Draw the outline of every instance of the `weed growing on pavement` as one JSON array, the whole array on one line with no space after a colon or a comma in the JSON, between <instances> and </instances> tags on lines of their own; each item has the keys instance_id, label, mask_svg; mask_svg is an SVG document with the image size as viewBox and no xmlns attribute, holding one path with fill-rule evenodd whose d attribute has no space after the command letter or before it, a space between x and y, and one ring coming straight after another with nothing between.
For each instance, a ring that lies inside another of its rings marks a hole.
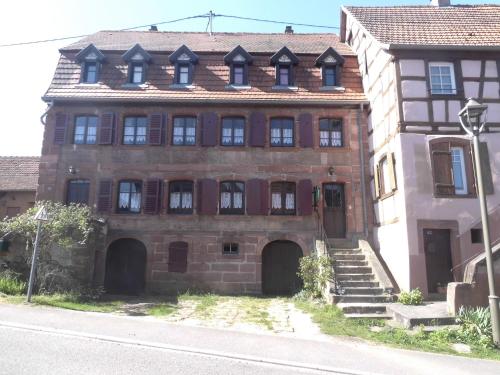
<instances>
[{"instance_id":1,"label":"weed growing on pavement","mask_svg":"<svg viewBox=\"0 0 500 375\"><path fill-rule=\"evenodd\" d=\"M157 317L161 317L169 315L176 311L178 309L177 305L170 303L160 303L156 305L152 307L151 307L147 310L147 314L153 316Z\"/></svg>"}]
</instances>

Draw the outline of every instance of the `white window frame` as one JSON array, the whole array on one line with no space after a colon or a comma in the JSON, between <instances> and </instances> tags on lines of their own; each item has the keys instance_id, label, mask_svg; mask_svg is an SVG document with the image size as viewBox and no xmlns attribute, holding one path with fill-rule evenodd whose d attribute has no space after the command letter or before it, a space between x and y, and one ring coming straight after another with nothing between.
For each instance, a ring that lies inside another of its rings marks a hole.
<instances>
[{"instance_id":1,"label":"white window frame","mask_svg":"<svg viewBox=\"0 0 500 375\"><path fill-rule=\"evenodd\" d=\"M455 194L460 195L467 195L468 193L467 182L467 178L465 164L464 150L463 147L459 147L453 146L454 147L450 147L450 151L452 160L452 167L453 183L455 187ZM458 151L458 155L460 159L460 168L462 175L462 179L463 187L462 189L458 189L455 183L454 164L454 154L453 156L454 151Z\"/></svg>"},{"instance_id":2,"label":"white window frame","mask_svg":"<svg viewBox=\"0 0 500 375\"><path fill-rule=\"evenodd\" d=\"M429 79L429 83L431 95L457 95L456 82L454 68L454 64L450 62L430 62L429 65L428 69ZM444 89L441 87L440 92L434 92L432 88L432 78L431 69L434 67L448 67L450 70L451 89L450 92L443 92Z\"/></svg>"}]
</instances>

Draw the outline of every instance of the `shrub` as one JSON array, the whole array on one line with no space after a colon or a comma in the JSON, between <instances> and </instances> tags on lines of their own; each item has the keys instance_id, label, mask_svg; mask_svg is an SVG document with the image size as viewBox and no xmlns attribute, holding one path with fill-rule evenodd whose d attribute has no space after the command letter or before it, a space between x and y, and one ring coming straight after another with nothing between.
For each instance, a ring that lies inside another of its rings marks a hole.
<instances>
[{"instance_id":1,"label":"shrub","mask_svg":"<svg viewBox=\"0 0 500 375\"><path fill-rule=\"evenodd\" d=\"M422 293L419 288L414 288L416 289L413 289L409 292L404 292L406 291L401 292L397 301L405 305L418 305L422 304L423 300L423 296Z\"/></svg>"},{"instance_id":2,"label":"shrub","mask_svg":"<svg viewBox=\"0 0 500 375\"><path fill-rule=\"evenodd\" d=\"M332 262L331 257L312 255L303 257L300 260L298 276L302 279L304 292L302 293L311 298L320 298L325 287L328 281L332 280L333 274Z\"/></svg>"},{"instance_id":3,"label":"shrub","mask_svg":"<svg viewBox=\"0 0 500 375\"><path fill-rule=\"evenodd\" d=\"M0 292L9 295L20 295L24 293L26 289L26 282L20 280L19 274L9 270L4 271L0 272Z\"/></svg>"},{"instance_id":4,"label":"shrub","mask_svg":"<svg viewBox=\"0 0 500 375\"><path fill-rule=\"evenodd\" d=\"M460 325L459 334L461 340L467 343L476 344L486 347L492 345L492 334L491 315L488 307L484 307L470 308L466 308L462 306L459 311L456 321Z\"/></svg>"}]
</instances>

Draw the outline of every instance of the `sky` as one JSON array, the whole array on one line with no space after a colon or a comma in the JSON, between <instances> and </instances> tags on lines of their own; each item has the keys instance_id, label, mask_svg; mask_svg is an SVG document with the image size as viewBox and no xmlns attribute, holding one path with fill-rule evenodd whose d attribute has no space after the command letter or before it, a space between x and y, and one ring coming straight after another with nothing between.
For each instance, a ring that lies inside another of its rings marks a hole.
<instances>
[{"instance_id":1,"label":"sky","mask_svg":"<svg viewBox=\"0 0 500 375\"><path fill-rule=\"evenodd\" d=\"M29 1L17 0L4 3L0 15L0 45L89 34L102 30L115 30L143 25L149 25L180 18L207 13L211 10L216 14L220 14L339 27L340 4L361 6L380 5L428 5L428 0L386 0L377 3L367 0L346 0L342 2L329 0L211 0L193 0L188 1L170 0L33 0ZM0 156L13 155L40 155L43 130L40 118L47 106L41 99L49 85L59 57L58 49L79 39L61 41L10 47L0 47L0 73L2 77L2 86L0 90ZM214 31L267 32L283 32L286 25L254 22L216 17L213 24ZM201 18L158 26L159 31L205 31L207 19ZM331 32L338 33L338 29L326 29L298 26L293 26L295 32ZM470 4L493 3L500 4L500 0L452 0L452 4L465 3Z\"/></svg>"}]
</instances>

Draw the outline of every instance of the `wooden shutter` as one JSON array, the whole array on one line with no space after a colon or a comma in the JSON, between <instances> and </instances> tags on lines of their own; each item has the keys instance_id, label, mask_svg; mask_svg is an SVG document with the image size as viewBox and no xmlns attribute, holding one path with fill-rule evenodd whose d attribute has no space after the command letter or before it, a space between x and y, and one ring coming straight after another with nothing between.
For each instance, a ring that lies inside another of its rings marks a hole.
<instances>
[{"instance_id":1,"label":"wooden shutter","mask_svg":"<svg viewBox=\"0 0 500 375\"><path fill-rule=\"evenodd\" d=\"M212 179L202 179L198 181L197 201L198 203L197 209L199 214L211 215L215 215L217 212L218 201L217 198L217 182Z\"/></svg>"},{"instance_id":2,"label":"wooden shutter","mask_svg":"<svg viewBox=\"0 0 500 375\"><path fill-rule=\"evenodd\" d=\"M67 123L68 117L66 113L56 113L55 118L54 142L54 144L56 144L61 145L65 143L66 139L66 135Z\"/></svg>"},{"instance_id":3,"label":"wooden shutter","mask_svg":"<svg viewBox=\"0 0 500 375\"><path fill-rule=\"evenodd\" d=\"M98 197L97 204L97 212L102 213L110 213L112 208L112 185L113 185L111 180L101 180L99 183Z\"/></svg>"},{"instance_id":4,"label":"wooden shutter","mask_svg":"<svg viewBox=\"0 0 500 375\"><path fill-rule=\"evenodd\" d=\"M265 147L266 129L266 119L264 113L258 112L252 112L250 116L250 133L249 142L250 146L257 147Z\"/></svg>"},{"instance_id":5,"label":"wooden shutter","mask_svg":"<svg viewBox=\"0 0 500 375\"><path fill-rule=\"evenodd\" d=\"M494 186L492 176L490 159L489 157L488 144L485 142L480 142L480 154L482 171L483 181L483 186L486 194L494 194Z\"/></svg>"},{"instance_id":6,"label":"wooden shutter","mask_svg":"<svg viewBox=\"0 0 500 375\"><path fill-rule=\"evenodd\" d=\"M246 193L247 215L267 215L269 208L268 183L266 180L258 179L251 179L247 182L246 189Z\"/></svg>"},{"instance_id":7,"label":"wooden shutter","mask_svg":"<svg viewBox=\"0 0 500 375\"><path fill-rule=\"evenodd\" d=\"M430 144L433 167L434 189L436 195L442 196L455 195L455 187L453 182L452 161L450 149L450 143L447 141Z\"/></svg>"},{"instance_id":8,"label":"wooden shutter","mask_svg":"<svg viewBox=\"0 0 500 375\"><path fill-rule=\"evenodd\" d=\"M374 185L375 195L375 199L378 199L380 196L380 183L379 179L380 175L380 169L378 163L377 163L374 168Z\"/></svg>"},{"instance_id":9,"label":"wooden shutter","mask_svg":"<svg viewBox=\"0 0 500 375\"><path fill-rule=\"evenodd\" d=\"M298 181L297 192L298 214L304 216L311 215L313 210L312 193L313 190L312 181L308 179Z\"/></svg>"},{"instance_id":10,"label":"wooden shutter","mask_svg":"<svg viewBox=\"0 0 500 375\"><path fill-rule=\"evenodd\" d=\"M217 124L218 118L216 113L212 112L207 112L202 114L202 133L201 142L202 146L216 146L217 142Z\"/></svg>"},{"instance_id":11,"label":"wooden shutter","mask_svg":"<svg viewBox=\"0 0 500 375\"><path fill-rule=\"evenodd\" d=\"M186 242L179 241L170 243L169 247L168 266L168 271L171 272L185 273L187 270L187 265L188 245Z\"/></svg>"},{"instance_id":12,"label":"wooden shutter","mask_svg":"<svg viewBox=\"0 0 500 375\"><path fill-rule=\"evenodd\" d=\"M313 147L313 128L312 124L313 120L311 113L303 113L299 115L299 126L300 142L300 146L304 148L309 147Z\"/></svg>"},{"instance_id":13,"label":"wooden shutter","mask_svg":"<svg viewBox=\"0 0 500 375\"><path fill-rule=\"evenodd\" d=\"M161 179L148 179L146 182L145 190L144 213L147 214L159 214L161 191Z\"/></svg>"},{"instance_id":14,"label":"wooden shutter","mask_svg":"<svg viewBox=\"0 0 500 375\"><path fill-rule=\"evenodd\" d=\"M161 113L155 113L150 115L149 124L149 145L161 145L164 141L164 120L165 116Z\"/></svg>"},{"instance_id":15,"label":"wooden shutter","mask_svg":"<svg viewBox=\"0 0 500 375\"><path fill-rule=\"evenodd\" d=\"M115 114L113 113L104 113L101 117L99 132L99 144L106 145L113 144L116 135Z\"/></svg>"},{"instance_id":16,"label":"wooden shutter","mask_svg":"<svg viewBox=\"0 0 500 375\"><path fill-rule=\"evenodd\" d=\"M397 188L396 177L395 164L395 160L394 153L391 153L387 155L388 170L391 186L390 185L391 191L395 191Z\"/></svg>"}]
</instances>

